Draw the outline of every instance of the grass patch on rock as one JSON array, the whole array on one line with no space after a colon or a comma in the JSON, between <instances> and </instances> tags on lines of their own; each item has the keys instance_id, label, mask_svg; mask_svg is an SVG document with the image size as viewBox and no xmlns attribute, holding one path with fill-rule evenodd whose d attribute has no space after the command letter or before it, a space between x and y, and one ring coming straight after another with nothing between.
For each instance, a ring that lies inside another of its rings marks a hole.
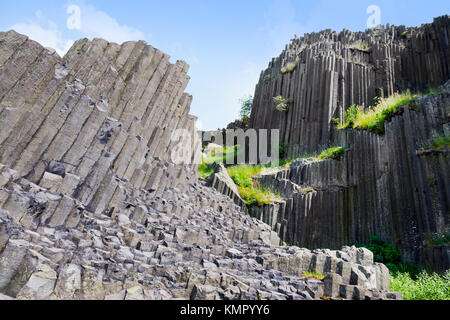
<instances>
[{"instance_id":1,"label":"grass patch on rock","mask_svg":"<svg viewBox=\"0 0 450 320\"><path fill-rule=\"evenodd\" d=\"M409 92L399 94L395 94L387 98L378 99L378 101L375 106L370 107L366 110L362 107L357 105L353 105L345 112L343 123L338 123L338 129L345 129L350 127L356 129L367 130L379 134L384 134L385 130L385 123L391 120L396 115L401 113L405 109L410 109L417 110L418 106L417 107L416 99L422 95L418 94L412 94Z\"/></svg>"},{"instance_id":2,"label":"grass patch on rock","mask_svg":"<svg viewBox=\"0 0 450 320\"><path fill-rule=\"evenodd\" d=\"M426 271L422 271L415 279L408 273L398 273L390 275L390 290L395 291L402 292L403 298L405 300L450 300L450 270L447 270L445 274L441 275L434 273L427 273Z\"/></svg>"},{"instance_id":3,"label":"grass patch on rock","mask_svg":"<svg viewBox=\"0 0 450 320\"><path fill-rule=\"evenodd\" d=\"M209 176L214 172L212 165L208 164L202 159L202 163L199 165L198 170L199 177L205 179Z\"/></svg>"},{"instance_id":4,"label":"grass patch on rock","mask_svg":"<svg viewBox=\"0 0 450 320\"><path fill-rule=\"evenodd\" d=\"M344 149L345 148L337 146L339 147L332 147L325 150L320 154L318 158L321 160L333 159L336 160L340 159L340 158L344 153Z\"/></svg>"},{"instance_id":5,"label":"grass patch on rock","mask_svg":"<svg viewBox=\"0 0 450 320\"><path fill-rule=\"evenodd\" d=\"M450 149L450 136L438 135L437 136L431 139L425 143L424 148L427 149L442 149L440 150L446 149Z\"/></svg>"},{"instance_id":6,"label":"grass patch on rock","mask_svg":"<svg viewBox=\"0 0 450 320\"><path fill-rule=\"evenodd\" d=\"M279 198L279 196L266 189L261 187L257 182L252 179L252 177L262 172L263 169L267 167L262 165L238 165L236 166L232 166L227 168L228 173L234 182L237 186L240 194L242 198L246 205L251 206L262 206L266 204L272 203L274 199Z\"/></svg>"}]
</instances>

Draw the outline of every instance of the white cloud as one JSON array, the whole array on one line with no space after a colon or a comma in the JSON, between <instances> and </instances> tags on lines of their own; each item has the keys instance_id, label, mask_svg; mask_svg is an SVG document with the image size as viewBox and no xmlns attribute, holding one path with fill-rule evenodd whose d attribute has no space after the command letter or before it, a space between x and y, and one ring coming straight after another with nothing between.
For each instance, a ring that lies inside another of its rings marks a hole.
<instances>
[{"instance_id":1,"label":"white cloud","mask_svg":"<svg viewBox=\"0 0 450 320\"><path fill-rule=\"evenodd\" d=\"M111 42L116 42L120 44L127 41L145 40L145 34L140 30L124 25L119 24L116 19L113 18L106 13L98 10L91 5L80 2L79 6L77 5L68 5L67 8L67 23L63 28L67 28L67 25L74 26L70 31L72 35L79 33L79 38L87 37L88 38L102 38ZM53 21L48 18L38 9L33 18L26 22L20 22L13 25L11 29L26 35L31 39L38 42L45 47L53 48L61 57L67 52L73 44L73 40L65 38L64 33L65 29L60 29ZM74 8L80 8L79 15L75 20L73 14L78 12Z\"/></svg>"},{"instance_id":2,"label":"white cloud","mask_svg":"<svg viewBox=\"0 0 450 320\"><path fill-rule=\"evenodd\" d=\"M47 20L39 10L35 14L35 19L29 21L25 23L17 23L10 27L12 29L19 33L27 35L31 39L38 42L45 47L53 48L61 57L65 54L73 43L73 40L64 40L61 33L58 29L55 23L48 19Z\"/></svg>"},{"instance_id":3,"label":"white cloud","mask_svg":"<svg viewBox=\"0 0 450 320\"><path fill-rule=\"evenodd\" d=\"M92 5L82 2L79 4L80 12L80 24L78 30L84 36L90 38L101 38L111 42L115 42L120 44L127 41L145 40L146 36L143 32L135 28L126 25L122 25L106 13L97 9ZM73 5L69 5L68 8L75 6Z\"/></svg>"}]
</instances>

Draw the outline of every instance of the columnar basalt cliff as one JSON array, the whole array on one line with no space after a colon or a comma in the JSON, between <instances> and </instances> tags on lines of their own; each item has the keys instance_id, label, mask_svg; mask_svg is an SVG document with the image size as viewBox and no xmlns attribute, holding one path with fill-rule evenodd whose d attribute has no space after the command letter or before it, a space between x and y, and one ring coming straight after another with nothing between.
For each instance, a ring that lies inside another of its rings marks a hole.
<instances>
[{"instance_id":1,"label":"columnar basalt cliff","mask_svg":"<svg viewBox=\"0 0 450 320\"><path fill-rule=\"evenodd\" d=\"M20 176L38 184L52 174L55 166L65 181L65 195L81 201L85 205L97 210L105 209L118 187L117 181L121 179L129 181L134 187L148 189L163 185L159 180L162 175L161 169L170 160L171 136L174 130L182 128L194 133L195 117L188 115L192 97L183 92L189 80L187 74L188 66L184 61L169 64L169 56L143 42L128 42L121 46L98 39L77 41L63 59L23 36L12 31L0 35L1 46L0 57L0 98L1 116L0 163L18 172ZM180 188L186 185L179 175L188 173L187 178L191 180L195 179L194 171L174 169L170 171L172 179L182 180ZM99 202L106 207L100 209Z\"/></svg>"},{"instance_id":2,"label":"columnar basalt cliff","mask_svg":"<svg viewBox=\"0 0 450 320\"><path fill-rule=\"evenodd\" d=\"M389 96L395 92L410 89L414 91L427 90L442 84L450 78L450 16L443 16L435 19L433 23L416 28L407 28L403 26L387 26L383 28L371 29L364 32L353 32L346 30L339 33L331 30L308 34L291 42L278 58L273 59L266 70L262 72L256 87L249 128L280 129L281 142L286 146L288 156L297 156L301 154L317 151L318 146L328 145L333 131L331 121L333 117L342 119L345 110L353 104L361 105L367 107L372 104L375 97ZM281 95L289 104L287 112L275 110L273 98Z\"/></svg>"},{"instance_id":3,"label":"columnar basalt cliff","mask_svg":"<svg viewBox=\"0 0 450 320\"><path fill-rule=\"evenodd\" d=\"M436 91L417 100L417 110L404 110L385 123L385 134L379 134L354 129L338 130L331 118L343 119L345 111L354 103L366 107L373 105L375 97L385 97L402 91L426 92L443 84L450 79L450 16L443 16L435 19L433 23L416 28L389 26L364 32L352 32L345 30L339 33L327 30L292 40L280 56L271 62L267 70L263 71L256 89L250 124L251 128L280 129L280 139L287 152L287 156L295 158L305 153L320 152L328 146L342 146L347 150L340 160L315 161L314 159L294 161L289 169L258 177L260 183L282 195L285 203L252 208L249 213L271 225L287 243L303 246L332 248L355 243L366 243L372 234L397 246L401 252L403 262L426 264L430 263L434 269L441 270L450 267L450 252L447 246L436 248L438 256L433 257L434 248L426 247L426 237L434 233L448 233L450 229L450 166L448 148L441 150L421 150L428 140L437 134L449 137L450 103L449 82ZM281 95L288 104L287 110L276 110L273 98ZM308 193L302 192L306 187L310 188Z\"/></svg>"},{"instance_id":4,"label":"columnar basalt cliff","mask_svg":"<svg viewBox=\"0 0 450 320\"><path fill-rule=\"evenodd\" d=\"M233 200L198 181L193 158L196 152L182 158L184 162L174 161L180 143L194 151L200 150L201 143L194 133L195 117L188 114L192 97L184 92L188 79L186 62L170 64L168 56L143 42L129 42L119 45L98 39L77 41L63 58L24 36L12 31L0 34L0 299L296 299L303 300L338 296L348 299L400 299L401 294L389 292L389 272L383 264L374 263L371 251L346 246L337 251L280 247L280 238L268 225L246 214ZM311 270L325 274L323 281L306 277L303 273ZM224 190L233 190L218 181L213 179L211 183ZM228 178L226 170L217 169L216 176ZM184 129L184 136L177 135L177 129Z\"/></svg>"}]
</instances>

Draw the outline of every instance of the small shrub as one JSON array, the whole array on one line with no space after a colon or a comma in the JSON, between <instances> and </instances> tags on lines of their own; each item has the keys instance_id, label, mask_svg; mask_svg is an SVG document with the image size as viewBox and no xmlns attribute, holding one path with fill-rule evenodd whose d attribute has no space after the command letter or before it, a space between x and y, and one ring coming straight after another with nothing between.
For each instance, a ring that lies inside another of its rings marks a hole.
<instances>
[{"instance_id":1,"label":"small shrub","mask_svg":"<svg viewBox=\"0 0 450 320\"><path fill-rule=\"evenodd\" d=\"M390 276L390 290L402 292L404 300L450 300L450 270L447 270L444 275L439 275L435 273L430 274L424 271L419 274L415 280L407 273L399 273Z\"/></svg>"},{"instance_id":2,"label":"small shrub","mask_svg":"<svg viewBox=\"0 0 450 320\"><path fill-rule=\"evenodd\" d=\"M320 160L332 159L337 160L343 155L344 151L345 151L343 147L332 147L322 152L319 157Z\"/></svg>"},{"instance_id":3,"label":"small shrub","mask_svg":"<svg viewBox=\"0 0 450 320\"><path fill-rule=\"evenodd\" d=\"M248 123L249 118L250 116L253 103L253 98L252 96L248 96L248 97L243 98L240 100L241 106L240 115L240 119L246 123Z\"/></svg>"},{"instance_id":4,"label":"small shrub","mask_svg":"<svg viewBox=\"0 0 450 320\"><path fill-rule=\"evenodd\" d=\"M358 40L349 46L349 48L364 51L369 51L368 45L366 41L364 41Z\"/></svg>"},{"instance_id":5,"label":"small shrub","mask_svg":"<svg viewBox=\"0 0 450 320\"><path fill-rule=\"evenodd\" d=\"M286 74L286 73L294 71L299 63L300 63L300 59L298 56L295 61L296 62L289 62L286 66L281 69L282 74Z\"/></svg>"},{"instance_id":6,"label":"small shrub","mask_svg":"<svg viewBox=\"0 0 450 320\"><path fill-rule=\"evenodd\" d=\"M399 273L408 273L412 279L416 279L418 275L422 272L423 268L418 265L414 264L410 264L396 263L398 264L392 263L385 263L386 267L390 270L390 274L395 275Z\"/></svg>"},{"instance_id":7,"label":"small shrub","mask_svg":"<svg viewBox=\"0 0 450 320\"><path fill-rule=\"evenodd\" d=\"M275 109L278 111L283 112L287 112L289 108L289 104L293 101L290 99L286 99L281 96L281 95L273 98L274 103L275 105Z\"/></svg>"},{"instance_id":8,"label":"small shrub","mask_svg":"<svg viewBox=\"0 0 450 320\"><path fill-rule=\"evenodd\" d=\"M214 171L211 165L206 164L202 159L202 162L200 166L198 168L199 177L204 179L210 176Z\"/></svg>"},{"instance_id":9,"label":"small shrub","mask_svg":"<svg viewBox=\"0 0 450 320\"><path fill-rule=\"evenodd\" d=\"M261 206L265 204L271 203L277 196L268 190L261 187L254 182L252 178L254 175L258 174L262 171L264 166L258 165L240 165L236 166L232 166L227 168L228 173L237 186L240 194L242 198L246 205L251 206Z\"/></svg>"},{"instance_id":10,"label":"small shrub","mask_svg":"<svg viewBox=\"0 0 450 320\"><path fill-rule=\"evenodd\" d=\"M400 264L400 252L394 246L389 243L383 241L376 236L372 235L369 240L368 244L356 244L356 247L364 247L368 249L373 252L374 256L374 262L380 262L386 264Z\"/></svg>"},{"instance_id":11,"label":"small shrub","mask_svg":"<svg viewBox=\"0 0 450 320\"><path fill-rule=\"evenodd\" d=\"M359 106L354 104L349 108L346 111L344 117L344 124L343 124L337 127L340 129L345 129L345 128L353 126L355 121L361 116L362 112L362 108Z\"/></svg>"}]
</instances>

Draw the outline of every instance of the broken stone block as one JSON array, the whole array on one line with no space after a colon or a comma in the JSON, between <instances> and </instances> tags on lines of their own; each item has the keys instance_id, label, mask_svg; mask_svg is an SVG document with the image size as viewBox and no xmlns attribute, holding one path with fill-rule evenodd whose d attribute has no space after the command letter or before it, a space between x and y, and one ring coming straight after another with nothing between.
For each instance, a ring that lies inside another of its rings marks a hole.
<instances>
[{"instance_id":1,"label":"broken stone block","mask_svg":"<svg viewBox=\"0 0 450 320\"><path fill-rule=\"evenodd\" d=\"M57 192L60 188L63 181L63 177L49 172L45 172L43 177L40 182L40 186L47 189L52 192Z\"/></svg>"},{"instance_id":2,"label":"broken stone block","mask_svg":"<svg viewBox=\"0 0 450 320\"><path fill-rule=\"evenodd\" d=\"M323 281L324 283L324 295L328 297L335 297L339 295L340 286L342 283L342 277L339 275L331 273L327 273Z\"/></svg>"}]
</instances>

